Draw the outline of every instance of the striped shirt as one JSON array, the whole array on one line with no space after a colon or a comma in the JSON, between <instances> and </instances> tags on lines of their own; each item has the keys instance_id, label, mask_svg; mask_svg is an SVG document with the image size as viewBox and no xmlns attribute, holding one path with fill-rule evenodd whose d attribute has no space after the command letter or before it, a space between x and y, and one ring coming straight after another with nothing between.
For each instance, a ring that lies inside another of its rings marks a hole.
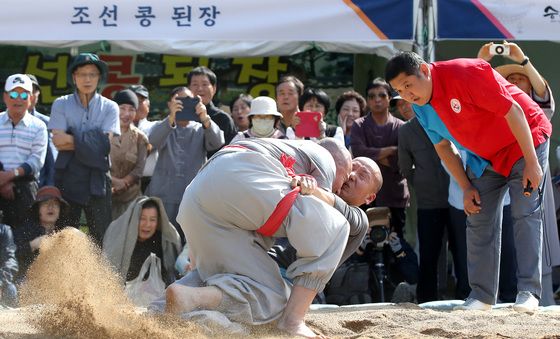
<instances>
[{"instance_id":1,"label":"striped shirt","mask_svg":"<svg viewBox=\"0 0 560 339\"><path fill-rule=\"evenodd\" d=\"M26 164L30 167L34 176L38 178L40 171L44 164L47 148L47 129L45 123L38 118L30 114L26 113L15 127L7 112L2 112L0 115L0 161L3 165L5 170L12 170Z\"/></svg>"}]
</instances>

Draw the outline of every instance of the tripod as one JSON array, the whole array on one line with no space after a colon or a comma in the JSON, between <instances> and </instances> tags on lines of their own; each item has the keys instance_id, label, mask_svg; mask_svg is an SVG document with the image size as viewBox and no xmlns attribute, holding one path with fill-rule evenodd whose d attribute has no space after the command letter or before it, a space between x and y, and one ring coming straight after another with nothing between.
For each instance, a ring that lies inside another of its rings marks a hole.
<instances>
[{"instance_id":1,"label":"tripod","mask_svg":"<svg viewBox=\"0 0 560 339\"><path fill-rule=\"evenodd\" d=\"M384 260L383 248L379 249L373 249L373 265L372 270L374 281L379 292L379 297L380 302L385 302L384 281L386 278Z\"/></svg>"}]
</instances>

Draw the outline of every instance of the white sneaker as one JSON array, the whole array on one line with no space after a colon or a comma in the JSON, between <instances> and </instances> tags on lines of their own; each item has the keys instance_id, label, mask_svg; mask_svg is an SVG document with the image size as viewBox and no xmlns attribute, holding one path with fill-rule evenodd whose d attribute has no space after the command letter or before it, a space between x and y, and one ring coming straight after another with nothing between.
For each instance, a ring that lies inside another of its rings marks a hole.
<instances>
[{"instance_id":1,"label":"white sneaker","mask_svg":"<svg viewBox=\"0 0 560 339\"><path fill-rule=\"evenodd\" d=\"M452 309L457 310L475 310L486 311L491 310L492 306L492 305L484 303L476 299L472 298L467 298L465 302L461 305L456 306Z\"/></svg>"},{"instance_id":2,"label":"white sneaker","mask_svg":"<svg viewBox=\"0 0 560 339\"><path fill-rule=\"evenodd\" d=\"M518 312L534 312L538 310L539 305L539 301L531 292L527 291L520 291L517 295L515 304L513 306L514 310Z\"/></svg>"}]
</instances>

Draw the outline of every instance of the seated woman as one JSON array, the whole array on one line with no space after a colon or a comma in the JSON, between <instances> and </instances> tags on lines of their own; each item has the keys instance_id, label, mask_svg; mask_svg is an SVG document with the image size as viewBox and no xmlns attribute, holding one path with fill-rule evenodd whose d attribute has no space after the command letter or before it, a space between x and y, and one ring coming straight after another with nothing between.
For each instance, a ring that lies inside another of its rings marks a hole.
<instances>
[{"instance_id":1,"label":"seated woman","mask_svg":"<svg viewBox=\"0 0 560 339\"><path fill-rule=\"evenodd\" d=\"M17 247L16 255L19 265L19 271L15 278L16 282L21 283L25 278L28 269L39 253L39 249L42 241L45 237L57 231L62 228L57 221L62 220L61 215L66 212L69 207L68 203L63 199L61 193L57 187L51 186L45 186L38 190L35 200L31 208L30 222L21 227L15 228L13 232L14 234L14 241Z\"/></svg>"},{"instance_id":2,"label":"seated woman","mask_svg":"<svg viewBox=\"0 0 560 339\"><path fill-rule=\"evenodd\" d=\"M105 234L103 242L103 251L107 256L110 262L127 282L137 277L145 260L153 253L161 259L162 265L161 269L163 282L168 285L175 281L174 265L181 248L181 240L175 228L169 221L162 202L159 198L142 196L133 201L122 215L110 224Z\"/></svg>"}]
</instances>

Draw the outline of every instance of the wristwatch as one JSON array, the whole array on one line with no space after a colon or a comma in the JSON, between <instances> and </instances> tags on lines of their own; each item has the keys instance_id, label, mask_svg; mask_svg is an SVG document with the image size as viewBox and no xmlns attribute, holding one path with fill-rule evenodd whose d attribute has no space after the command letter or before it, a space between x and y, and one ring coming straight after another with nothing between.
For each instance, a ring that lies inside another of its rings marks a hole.
<instances>
[{"instance_id":1,"label":"wristwatch","mask_svg":"<svg viewBox=\"0 0 560 339\"><path fill-rule=\"evenodd\" d=\"M210 116L207 115L205 119L201 120L201 123L204 125L211 120Z\"/></svg>"},{"instance_id":2,"label":"wristwatch","mask_svg":"<svg viewBox=\"0 0 560 339\"><path fill-rule=\"evenodd\" d=\"M19 177L19 172L18 168L16 168L12 171L14 172L14 177Z\"/></svg>"}]
</instances>

